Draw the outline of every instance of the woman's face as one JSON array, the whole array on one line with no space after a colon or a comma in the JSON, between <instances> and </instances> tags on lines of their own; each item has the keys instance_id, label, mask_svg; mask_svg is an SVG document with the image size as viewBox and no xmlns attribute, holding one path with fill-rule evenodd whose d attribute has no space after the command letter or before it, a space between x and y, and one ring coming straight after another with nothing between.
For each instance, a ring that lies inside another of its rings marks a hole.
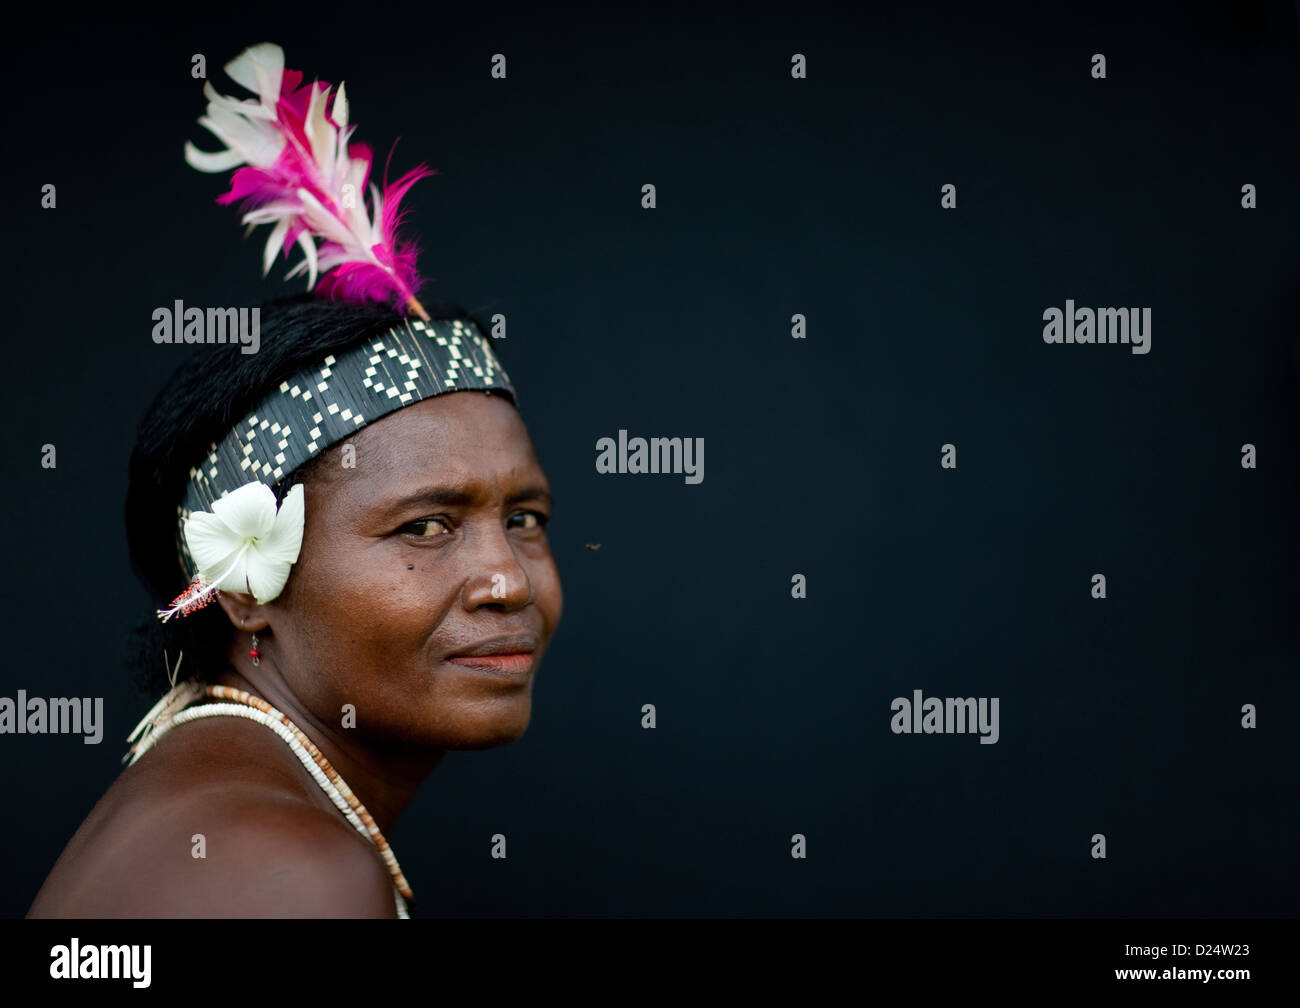
<instances>
[{"instance_id":1,"label":"woman's face","mask_svg":"<svg viewBox=\"0 0 1300 1008\"><path fill-rule=\"evenodd\" d=\"M485 748L516 740L528 726L536 668L562 614L562 592L544 526L551 509L549 489L520 415L501 397L464 390L423 400L363 428L350 441L355 457L337 444L305 483L305 528L301 552L283 594L261 610L271 623L264 649L300 701L323 723L341 725L346 704L355 707L355 731L368 738L447 749ZM452 658L494 647L515 651L532 650L531 661Z\"/></svg>"}]
</instances>

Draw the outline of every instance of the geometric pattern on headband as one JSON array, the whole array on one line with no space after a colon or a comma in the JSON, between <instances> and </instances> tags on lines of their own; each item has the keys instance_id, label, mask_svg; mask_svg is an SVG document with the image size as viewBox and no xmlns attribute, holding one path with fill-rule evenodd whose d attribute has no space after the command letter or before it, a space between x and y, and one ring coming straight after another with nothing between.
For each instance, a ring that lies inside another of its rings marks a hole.
<instances>
[{"instance_id":1,"label":"geometric pattern on headband","mask_svg":"<svg viewBox=\"0 0 1300 1008\"><path fill-rule=\"evenodd\" d=\"M365 425L420 400L455 391L496 389L505 391L517 405L517 397L511 382L479 329L468 321L407 319L387 332L302 370L284 382L228 433L190 473L187 488L178 510L177 539L179 557L187 582L198 573L184 540L183 525L193 511L210 511L214 501L255 480L271 485Z\"/></svg>"}]
</instances>

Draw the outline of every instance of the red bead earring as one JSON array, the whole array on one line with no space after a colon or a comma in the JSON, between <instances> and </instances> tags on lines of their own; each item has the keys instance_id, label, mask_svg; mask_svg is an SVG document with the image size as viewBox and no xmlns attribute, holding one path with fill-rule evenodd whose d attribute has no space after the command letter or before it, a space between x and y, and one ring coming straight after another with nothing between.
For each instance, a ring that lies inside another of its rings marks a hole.
<instances>
[{"instance_id":1,"label":"red bead earring","mask_svg":"<svg viewBox=\"0 0 1300 1008\"><path fill-rule=\"evenodd\" d=\"M252 636L252 647L250 648L249 655L254 666L260 666L260 652L257 646L258 642L255 632Z\"/></svg>"}]
</instances>

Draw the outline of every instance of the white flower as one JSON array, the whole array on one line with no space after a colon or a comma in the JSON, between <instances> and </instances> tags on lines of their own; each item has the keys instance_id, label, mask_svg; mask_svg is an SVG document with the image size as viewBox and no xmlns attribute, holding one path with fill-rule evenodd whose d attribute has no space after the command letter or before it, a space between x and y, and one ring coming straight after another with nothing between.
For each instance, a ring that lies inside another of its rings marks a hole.
<instances>
[{"instance_id":1,"label":"white flower","mask_svg":"<svg viewBox=\"0 0 1300 1008\"><path fill-rule=\"evenodd\" d=\"M158 611L164 622L179 613L188 613L207 603L217 589L251 594L259 605L279 596L300 553L304 524L304 495L301 483L291 488L277 512L274 493L266 484L255 482L244 485L213 503L212 512L196 511L185 522L183 535L200 575L169 609Z\"/></svg>"},{"instance_id":2,"label":"white flower","mask_svg":"<svg viewBox=\"0 0 1300 1008\"><path fill-rule=\"evenodd\" d=\"M295 485L286 496L278 512L273 491L262 482L251 482L214 502L212 512L194 512L184 526L185 539L202 579L219 589L252 594L259 604L272 600L280 594L299 555L304 527L304 498L302 484Z\"/></svg>"}]
</instances>

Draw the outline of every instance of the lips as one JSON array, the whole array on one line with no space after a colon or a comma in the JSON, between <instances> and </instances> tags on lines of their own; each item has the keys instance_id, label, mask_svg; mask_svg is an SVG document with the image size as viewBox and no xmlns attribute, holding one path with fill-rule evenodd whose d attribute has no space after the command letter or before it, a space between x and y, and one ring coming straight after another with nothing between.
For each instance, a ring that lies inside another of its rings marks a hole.
<instances>
[{"instance_id":1,"label":"lips","mask_svg":"<svg viewBox=\"0 0 1300 1008\"><path fill-rule=\"evenodd\" d=\"M526 634L494 637L482 640L472 646L448 656L450 660L454 659L504 655L531 654L536 651L538 641L536 635Z\"/></svg>"},{"instance_id":2,"label":"lips","mask_svg":"<svg viewBox=\"0 0 1300 1008\"><path fill-rule=\"evenodd\" d=\"M455 657L447 659L452 663L463 667L487 671L518 675L526 674L531 668L534 656L531 652L499 655Z\"/></svg>"},{"instance_id":3,"label":"lips","mask_svg":"<svg viewBox=\"0 0 1300 1008\"><path fill-rule=\"evenodd\" d=\"M513 635L493 638L483 640L461 652L447 657L448 662L464 667L515 677L525 676L532 668L538 639L532 635Z\"/></svg>"}]
</instances>

